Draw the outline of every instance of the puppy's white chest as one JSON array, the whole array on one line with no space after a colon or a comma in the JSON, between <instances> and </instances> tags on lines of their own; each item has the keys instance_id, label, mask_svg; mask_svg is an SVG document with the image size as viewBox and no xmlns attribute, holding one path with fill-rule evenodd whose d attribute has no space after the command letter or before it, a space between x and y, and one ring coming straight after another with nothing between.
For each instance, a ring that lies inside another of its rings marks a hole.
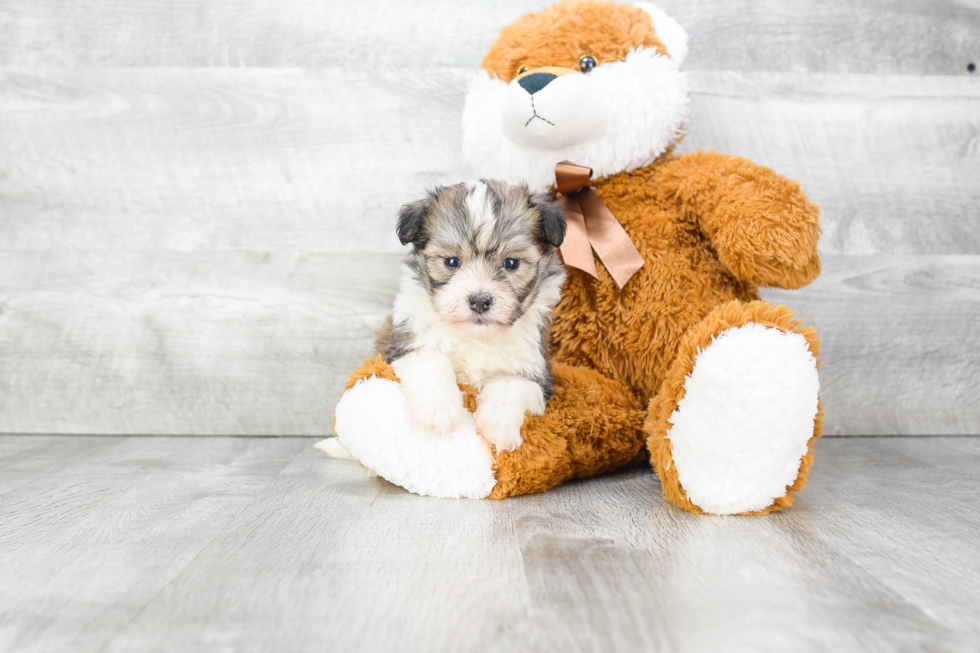
<instances>
[{"instance_id":1,"label":"puppy's white chest","mask_svg":"<svg viewBox=\"0 0 980 653\"><path fill-rule=\"evenodd\" d=\"M525 342L515 342L510 339L494 339L489 341L461 341L450 355L451 360L459 382L472 386L479 390L492 378L504 375L532 377L537 375L543 363L543 355L538 346Z\"/></svg>"}]
</instances>

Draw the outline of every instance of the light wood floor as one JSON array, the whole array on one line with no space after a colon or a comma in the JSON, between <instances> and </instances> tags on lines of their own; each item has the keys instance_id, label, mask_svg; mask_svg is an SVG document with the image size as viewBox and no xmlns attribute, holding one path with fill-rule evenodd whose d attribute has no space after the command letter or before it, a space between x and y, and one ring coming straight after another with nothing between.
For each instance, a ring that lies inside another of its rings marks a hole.
<instances>
[{"instance_id":1,"label":"light wood floor","mask_svg":"<svg viewBox=\"0 0 980 653\"><path fill-rule=\"evenodd\" d=\"M790 511L764 518L713 518L692 516L663 503L655 476L642 468L528 497L499 502L422 499L373 477L354 462L327 460L306 438L233 438L4 436L0 446L0 651L498 651L977 650L980 633L980 438L826 438L817 444L817 462L809 487Z\"/></svg>"}]
</instances>

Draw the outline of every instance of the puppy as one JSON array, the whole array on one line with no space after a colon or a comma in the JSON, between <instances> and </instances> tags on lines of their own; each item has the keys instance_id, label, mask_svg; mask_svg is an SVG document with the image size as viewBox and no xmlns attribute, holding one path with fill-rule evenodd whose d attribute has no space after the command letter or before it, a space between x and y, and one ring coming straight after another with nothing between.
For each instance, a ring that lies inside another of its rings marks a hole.
<instances>
[{"instance_id":1,"label":"puppy","mask_svg":"<svg viewBox=\"0 0 980 653\"><path fill-rule=\"evenodd\" d=\"M478 392L474 421L480 434L499 450L513 450L521 446L521 429L526 413L542 415L555 383L546 357L552 309L558 300L565 273L555 250L563 240L566 227L564 208L549 195L531 194L526 186L515 186L496 181L479 181L431 190L425 199L402 207L396 229L401 243L413 245L405 262L389 331L381 340L383 357L399 376L411 419L428 431L447 435L467 414L457 382L473 386Z\"/></svg>"}]
</instances>

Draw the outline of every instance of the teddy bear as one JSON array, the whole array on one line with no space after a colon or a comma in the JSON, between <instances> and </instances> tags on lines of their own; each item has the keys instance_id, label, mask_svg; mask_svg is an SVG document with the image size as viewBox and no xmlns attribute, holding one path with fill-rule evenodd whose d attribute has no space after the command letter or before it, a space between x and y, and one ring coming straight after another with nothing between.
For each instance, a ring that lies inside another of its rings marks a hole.
<instances>
[{"instance_id":1,"label":"teddy bear","mask_svg":"<svg viewBox=\"0 0 980 653\"><path fill-rule=\"evenodd\" d=\"M504 26L470 84L462 118L464 152L476 175L558 192L568 213L568 234L560 250L568 272L553 318L550 353L556 385L543 416L526 416L519 449L497 452L481 438L471 419L446 436L427 433L409 421L395 373L379 356L367 361L352 374L335 413L335 434L354 458L390 482L423 495L497 499L547 490L572 479L591 477L647 458L658 476L664 498L682 509L699 514L763 514L786 507L805 483L822 425L818 369L819 342L814 329L803 327L788 308L760 301L756 287L801 288L820 274L818 209L796 183L740 157L705 151L675 156L689 116L687 80L680 67L688 48L684 29L656 6L598 0L564 0ZM461 386L470 412L475 409L475 390Z\"/></svg>"}]
</instances>

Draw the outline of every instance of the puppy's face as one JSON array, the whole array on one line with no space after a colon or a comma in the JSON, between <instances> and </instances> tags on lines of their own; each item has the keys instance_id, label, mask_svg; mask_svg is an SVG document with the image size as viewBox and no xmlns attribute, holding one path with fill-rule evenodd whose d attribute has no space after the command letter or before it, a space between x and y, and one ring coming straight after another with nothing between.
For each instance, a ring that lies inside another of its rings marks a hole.
<instances>
[{"instance_id":1,"label":"puppy's face","mask_svg":"<svg viewBox=\"0 0 980 653\"><path fill-rule=\"evenodd\" d=\"M403 207L398 222L398 235L403 244L414 244L409 263L418 282L427 289L434 308L441 318L463 335L485 338L495 335L508 328L533 305L542 282L563 274L563 268L554 251L565 235L564 208L548 196L530 194L527 188L494 181L480 181L435 189L423 200Z\"/></svg>"}]
</instances>

